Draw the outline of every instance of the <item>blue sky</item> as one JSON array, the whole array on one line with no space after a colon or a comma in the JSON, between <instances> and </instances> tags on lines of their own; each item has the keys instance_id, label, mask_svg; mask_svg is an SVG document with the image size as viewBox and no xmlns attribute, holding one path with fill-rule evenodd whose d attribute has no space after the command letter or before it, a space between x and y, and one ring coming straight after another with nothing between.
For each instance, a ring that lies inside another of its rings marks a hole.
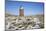
<instances>
[{"instance_id":1,"label":"blue sky","mask_svg":"<svg viewBox=\"0 0 46 31\"><path fill-rule=\"evenodd\" d=\"M24 15L26 16L39 14L43 14L44 8L44 3L36 2L26 2L22 1L24 2L18 1L6 1L6 12L9 13L13 14L14 15L19 15L19 7L22 5L24 8Z\"/></svg>"}]
</instances>

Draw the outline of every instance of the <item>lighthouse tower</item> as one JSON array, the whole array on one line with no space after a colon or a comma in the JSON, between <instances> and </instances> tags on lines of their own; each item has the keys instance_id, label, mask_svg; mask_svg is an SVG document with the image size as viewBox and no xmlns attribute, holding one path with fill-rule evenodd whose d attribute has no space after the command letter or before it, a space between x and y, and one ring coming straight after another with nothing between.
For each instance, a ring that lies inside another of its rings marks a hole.
<instances>
[{"instance_id":1,"label":"lighthouse tower","mask_svg":"<svg viewBox=\"0 0 46 31\"><path fill-rule=\"evenodd\" d=\"M19 11L19 16L24 16L24 10L23 6L20 6Z\"/></svg>"}]
</instances>

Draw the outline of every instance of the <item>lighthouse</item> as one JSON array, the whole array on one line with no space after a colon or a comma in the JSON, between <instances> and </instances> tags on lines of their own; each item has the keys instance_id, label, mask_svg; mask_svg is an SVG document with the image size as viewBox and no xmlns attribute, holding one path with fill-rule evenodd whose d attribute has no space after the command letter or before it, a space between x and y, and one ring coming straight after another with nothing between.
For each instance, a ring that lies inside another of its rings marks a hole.
<instances>
[{"instance_id":1,"label":"lighthouse","mask_svg":"<svg viewBox=\"0 0 46 31\"><path fill-rule=\"evenodd\" d=\"M22 6L20 6L19 11L19 16L24 16L24 7Z\"/></svg>"}]
</instances>

